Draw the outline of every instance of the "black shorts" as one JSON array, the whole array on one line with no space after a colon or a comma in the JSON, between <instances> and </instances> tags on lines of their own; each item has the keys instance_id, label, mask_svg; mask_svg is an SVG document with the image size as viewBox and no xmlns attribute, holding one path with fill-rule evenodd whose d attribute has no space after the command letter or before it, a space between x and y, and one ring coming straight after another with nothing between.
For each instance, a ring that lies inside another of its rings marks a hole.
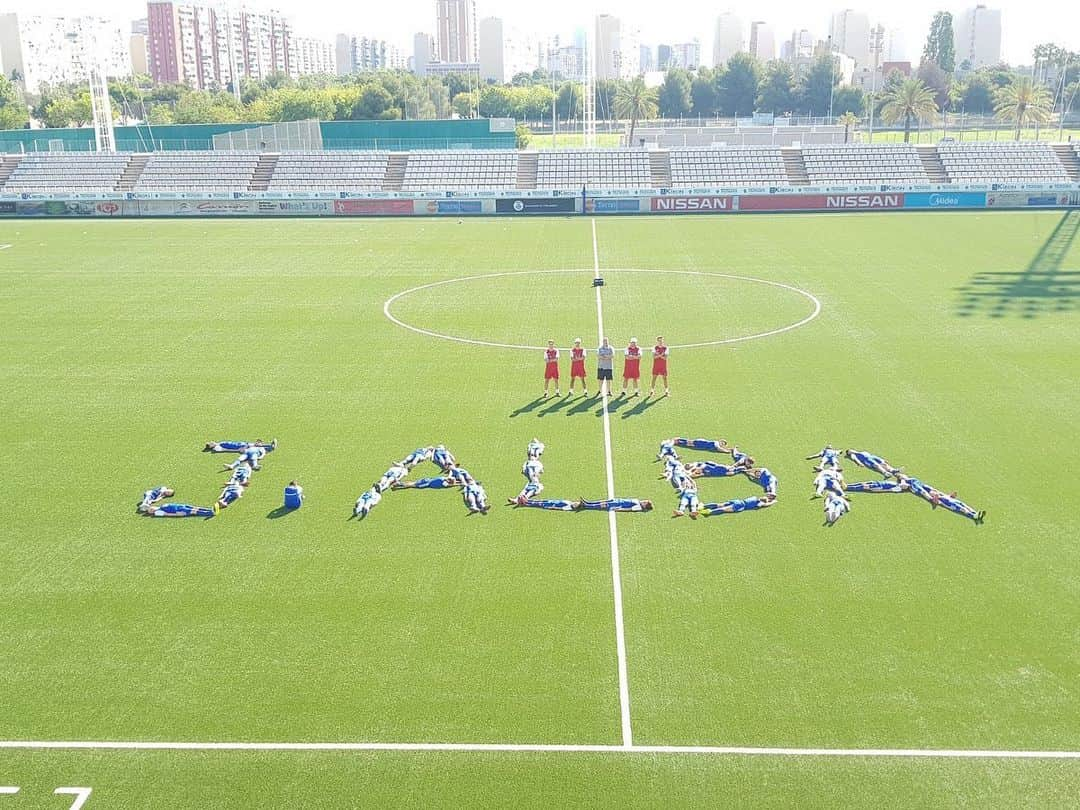
<instances>
[{"instance_id":1,"label":"black shorts","mask_svg":"<svg viewBox=\"0 0 1080 810\"><path fill-rule=\"evenodd\" d=\"M607 368L599 368L597 372L597 379L601 381L605 380L610 381L613 379L613 369Z\"/></svg>"}]
</instances>

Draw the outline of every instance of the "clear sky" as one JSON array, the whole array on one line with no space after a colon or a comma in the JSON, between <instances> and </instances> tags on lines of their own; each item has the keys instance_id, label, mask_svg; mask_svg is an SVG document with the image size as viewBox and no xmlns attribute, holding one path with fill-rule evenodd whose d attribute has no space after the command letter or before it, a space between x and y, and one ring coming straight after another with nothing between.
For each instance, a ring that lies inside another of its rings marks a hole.
<instances>
[{"instance_id":1,"label":"clear sky","mask_svg":"<svg viewBox=\"0 0 1080 810\"><path fill-rule=\"evenodd\" d=\"M606 0L478 0L478 16L500 16L505 24L542 40L553 34L568 35L574 28L586 25L593 13L613 13L641 31L643 43L678 42L700 38L706 58L711 58L712 30L717 13L733 10L748 25L751 19L774 23L779 41L795 28L808 28L817 39L826 37L830 13L846 7L842 0L832 3L821 0L713 0ZM361 33L383 37L410 51L413 32L434 30L435 0L250 0L249 6L276 8L293 19L296 33L331 39L338 32ZM1002 10L1004 56L1011 64L1030 64L1033 45L1049 40L1080 53L1080 0L990 0L984 4ZM934 11L949 10L955 15L973 3L932 0L891 0L887 3L849 1L852 8L869 13L872 22L903 31L909 60L917 61ZM0 2L0 10L63 14L86 13L91 6L84 0L11 0ZM134 0L98 0L93 5L95 13L125 19L145 16L145 4Z\"/></svg>"}]
</instances>

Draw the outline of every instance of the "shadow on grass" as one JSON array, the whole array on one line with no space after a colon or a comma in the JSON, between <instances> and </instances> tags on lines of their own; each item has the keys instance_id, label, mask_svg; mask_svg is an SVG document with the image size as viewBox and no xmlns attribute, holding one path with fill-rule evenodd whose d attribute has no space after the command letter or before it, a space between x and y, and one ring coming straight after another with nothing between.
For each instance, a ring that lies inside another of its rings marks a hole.
<instances>
[{"instance_id":1,"label":"shadow on grass","mask_svg":"<svg viewBox=\"0 0 1080 810\"><path fill-rule=\"evenodd\" d=\"M1065 213L1024 272L979 272L965 285L957 289L956 316L968 318L978 316L994 318L1015 317L1030 319L1042 316L1076 311L1080 293L1080 270L1062 270L1062 266L1080 229L1080 211L1074 210Z\"/></svg>"},{"instance_id":2,"label":"shadow on grass","mask_svg":"<svg viewBox=\"0 0 1080 810\"><path fill-rule=\"evenodd\" d=\"M565 396L554 398L553 403L546 408L540 411L537 415L538 418L557 412L568 406L573 401Z\"/></svg>"},{"instance_id":3,"label":"shadow on grass","mask_svg":"<svg viewBox=\"0 0 1080 810\"><path fill-rule=\"evenodd\" d=\"M284 506L279 506L267 514L266 518L272 520L279 519L298 511L297 509L291 509Z\"/></svg>"},{"instance_id":4,"label":"shadow on grass","mask_svg":"<svg viewBox=\"0 0 1080 810\"><path fill-rule=\"evenodd\" d=\"M651 397L647 396L639 402L631 409L622 414L622 419L626 419L643 414L649 409L661 403L666 397Z\"/></svg>"},{"instance_id":5,"label":"shadow on grass","mask_svg":"<svg viewBox=\"0 0 1080 810\"><path fill-rule=\"evenodd\" d=\"M569 409L565 415L572 416L590 411L594 407L601 401L601 397L596 394L589 397L583 397L578 400L573 408Z\"/></svg>"},{"instance_id":6,"label":"shadow on grass","mask_svg":"<svg viewBox=\"0 0 1080 810\"><path fill-rule=\"evenodd\" d=\"M514 418L520 415L532 412L537 408L546 400L542 397L538 397L532 401L525 404L509 414L509 418Z\"/></svg>"}]
</instances>

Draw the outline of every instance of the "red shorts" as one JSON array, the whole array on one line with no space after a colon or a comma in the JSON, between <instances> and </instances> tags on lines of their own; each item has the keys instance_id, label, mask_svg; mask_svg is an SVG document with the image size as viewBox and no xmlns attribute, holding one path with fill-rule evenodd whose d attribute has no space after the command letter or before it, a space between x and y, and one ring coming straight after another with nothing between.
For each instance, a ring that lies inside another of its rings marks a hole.
<instances>
[{"instance_id":1,"label":"red shorts","mask_svg":"<svg viewBox=\"0 0 1080 810\"><path fill-rule=\"evenodd\" d=\"M652 373L655 376L667 376L667 358L656 358L653 360Z\"/></svg>"},{"instance_id":2,"label":"red shorts","mask_svg":"<svg viewBox=\"0 0 1080 810\"><path fill-rule=\"evenodd\" d=\"M550 363L545 365L545 371L544 380L550 380L552 379L559 380L559 368L557 363Z\"/></svg>"},{"instance_id":3,"label":"red shorts","mask_svg":"<svg viewBox=\"0 0 1080 810\"><path fill-rule=\"evenodd\" d=\"M640 360L628 360L625 361L623 379L640 379Z\"/></svg>"},{"instance_id":4,"label":"red shorts","mask_svg":"<svg viewBox=\"0 0 1080 810\"><path fill-rule=\"evenodd\" d=\"M584 359L579 361L573 361L571 367L571 378L582 378L586 377L586 372Z\"/></svg>"}]
</instances>

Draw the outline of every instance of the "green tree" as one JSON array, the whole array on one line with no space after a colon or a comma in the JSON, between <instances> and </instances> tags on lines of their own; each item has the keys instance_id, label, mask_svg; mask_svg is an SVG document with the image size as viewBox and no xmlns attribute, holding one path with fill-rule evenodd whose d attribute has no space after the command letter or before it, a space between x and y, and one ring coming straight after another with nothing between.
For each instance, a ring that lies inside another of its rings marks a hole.
<instances>
[{"instance_id":1,"label":"green tree","mask_svg":"<svg viewBox=\"0 0 1080 810\"><path fill-rule=\"evenodd\" d=\"M656 117L659 109L657 95L657 91L646 86L643 78L639 76L620 87L615 99L615 112L618 119L623 120L629 119L629 126L627 140L628 145L632 146L635 128L639 120L648 120ZM689 104L689 82L687 78L686 97Z\"/></svg>"},{"instance_id":2,"label":"green tree","mask_svg":"<svg viewBox=\"0 0 1080 810\"><path fill-rule=\"evenodd\" d=\"M82 127L88 125L93 119L92 111L89 93L87 92L76 97L61 96L51 101L46 109L43 120L46 126L55 128L72 127Z\"/></svg>"},{"instance_id":3,"label":"green tree","mask_svg":"<svg viewBox=\"0 0 1080 810\"><path fill-rule=\"evenodd\" d=\"M951 74L955 69L955 46L952 15L948 12L937 12L932 21L923 53L923 63L931 62L937 65L946 73Z\"/></svg>"},{"instance_id":4,"label":"green tree","mask_svg":"<svg viewBox=\"0 0 1080 810\"><path fill-rule=\"evenodd\" d=\"M994 103L993 98L994 87L985 73L977 72L969 76L964 82L959 85L959 90L952 105L953 109L961 108L965 113L978 114L989 114L993 112Z\"/></svg>"},{"instance_id":5,"label":"green tree","mask_svg":"<svg viewBox=\"0 0 1080 810\"><path fill-rule=\"evenodd\" d=\"M719 81L719 107L723 115L748 116L754 112L761 76L760 63L751 55L744 53L737 53L729 59L724 72Z\"/></svg>"},{"instance_id":6,"label":"green tree","mask_svg":"<svg viewBox=\"0 0 1080 810\"><path fill-rule=\"evenodd\" d=\"M455 73L450 73L443 78L452 99L460 94L471 92L476 88L477 81L475 76Z\"/></svg>"},{"instance_id":7,"label":"green tree","mask_svg":"<svg viewBox=\"0 0 1080 810\"><path fill-rule=\"evenodd\" d=\"M383 86L379 84L368 84L361 88L350 117L354 120L369 120L401 118L400 109L394 105L394 99L390 92Z\"/></svg>"},{"instance_id":8,"label":"green tree","mask_svg":"<svg viewBox=\"0 0 1080 810\"><path fill-rule=\"evenodd\" d=\"M147 116L147 123L153 126L161 126L175 123L172 110L168 105L162 104L156 104L150 107Z\"/></svg>"},{"instance_id":9,"label":"green tree","mask_svg":"<svg viewBox=\"0 0 1080 810\"><path fill-rule=\"evenodd\" d=\"M550 87L540 84L535 84L528 87L518 89L514 94L514 117L528 121L539 121L550 117L554 95Z\"/></svg>"},{"instance_id":10,"label":"green tree","mask_svg":"<svg viewBox=\"0 0 1080 810\"><path fill-rule=\"evenodd\" d=\"M995 116L1000 120L1012 122L1015 126L1015 139L1019 140L1023 126L1026 122L1041 124L1050 120L1052 105L1052 99L1045 86L1037 83L1029 76L1019 76L1010 84L997 90L994 95L995 105Z\"/></svg>"},{"instance_id":11,"label":"green tree","mask_svg":"<svg viewBox=\"0 0 1080 810\"><path fill-rule=\"evenodd\" d=\"M857 115L851 112L844 112L837 120L837 124L844 126L844 144L849 142L851 131L858 126L860 119Z\"/></svg>"},{"instance_id":12,"label":"green tree","mask_svg":"<svg viewBox=\"0 0 1080 810\"><path fill-rule=\"evenodd\" d=\"M881 111L881 116L884 123L889 125L904 121L904 142L909 142L911 124L917 120L929 120L939 111L932 92L917 78L909 78L889 90L885 97L885 102Z\"/></svg>"},{"instance_id":13,"label":"green tree","mask_svg":"<svg viewBox=\"0 0 1080 810\"><path fill-rule=\"evenodd\" d=\"M798 86L797 99L799 112L810 115L822 115L827 114L834 88L839 82L838 72L835 68L834 58L829 54L822 54L813 61Z\"/></svg>"},{"instance_id":14,"label":"green tree","mask_svg":"<svg viewBox=\"0 0 1080 810\"><path fill-rule=\"evenodd\" d=\"M517 124L515 130L516 148L521 149L526 149L531 142L532 134L531 130L525 124Z\"/></svg>"},{"instance_id":15,"label":"green tree","mask_svg":"<svg viewBox=\"0 0 1080 810\"><path fill-rule=\"evenodd\" d=\"M473 92L460 92L454 95L451 102L451 106L455 114L462 118L473 118L476 104L476 94Z\"/></svg>"},{"instance_id":16,"label":"green tree","mask_svg":"<svg viewBox=\"0 0 1080 810\"><path fill-rule=\"evenodd\" d=\"M479 108L481 117L500 118L512 117L514 105L514 94L511 88L498 85L488 85L481 88Z\"/></svg>"},{"instance_id":17,"label":"green tree","mask_svg":"<svg viewBox=\"0 0 1080 810\"><path fill-rule=\"evenodd\" d=\"M767 66L761 83L757 104L758 110L776 115L791 112L796 108L796 103L793 70L787 62L779 61L772 61Z\"/></svg>"},{"instance_id":18,"label":"green tree","mask_svg":"<svg viewBox=\"0 0 1080 810\"><path fill-rule=\"evenodd\" d=\"M558 117L563 120L580 119L583 113L583 89L581 83L571 82L565 82L558 88L556 107Z\"/></svg>"},{"instance_id":19,"label":"green tree","mask_svg":"<svg viewBox=\"0 0 1080 810\"><path fill-rule=\"evenodd\" d=\"M17 88L13 82L0 74L0 129L11 129L20 128L26 125L29 119L29 111L21 99Z\"/></svg>"},{"instance_id":20,"label":"green tree","mask_svg":"<svg viewBox=\"0 0 1080 810\"><path fill-rule=\"evenodd\" d=\"M616 94L618 89L623 83L617 80L597 80L595 83L595 111L598 119L610 119L615 117L614 108Z\"/></svg>"},{"instance_id":21,"label":"green tree","mask_svg":"<svg viewBox=\"0 0 1080 810\"><path fill-rule=\"evenodd\" d=\"M705 67L700 67L691 84L691 107L694 115L703 118L715 116L719 109L719 92L717 82L717 76L722 73L722 68L715 70Z\"/></svg>"},{"instance_id":22,"label":"green tree","mask_svg":"<svg viewBox=\"0 0 1080 810\"><path fill-rule=\"evenodd\" d=\"M951 77L936 62L924 62L917 70L916 75L934 94L935 102L939 108L945 108L949 102Z\"/></svg>"},{"instance_id":23,"label":"green tree","mask_svg":"<svg viewBox=\"0 0 1080 810\"><path fill-rule=\"evenodd\" d=\"M686 70L679 68L672 68L666 73L663 83L659 89L657 104L660 115L665 118L679 118L688 115L691 109L691 84L690 75ZM619 114L619 95L616 99L616 110L619 118L627 118L627 115ZM625 95L621 92L627 88L620 88L620 95ZM635 85L638 80L634 80L630 84ZM642 80L641 86L645 87Z\"/></svg>"},{"instance_id":24,"label":"green tree","mask_svg":"<svg viewBox=\"0 0 1080 810\"><path fill-rule=\"evenodd\" d=\"M852 86L845 86L835 89L833 97L833 108L834 114L841 116L847 113L851 113L860 118L864 114L866 103L865 95L860 88Z\"/></svg>"}]
</instances>

